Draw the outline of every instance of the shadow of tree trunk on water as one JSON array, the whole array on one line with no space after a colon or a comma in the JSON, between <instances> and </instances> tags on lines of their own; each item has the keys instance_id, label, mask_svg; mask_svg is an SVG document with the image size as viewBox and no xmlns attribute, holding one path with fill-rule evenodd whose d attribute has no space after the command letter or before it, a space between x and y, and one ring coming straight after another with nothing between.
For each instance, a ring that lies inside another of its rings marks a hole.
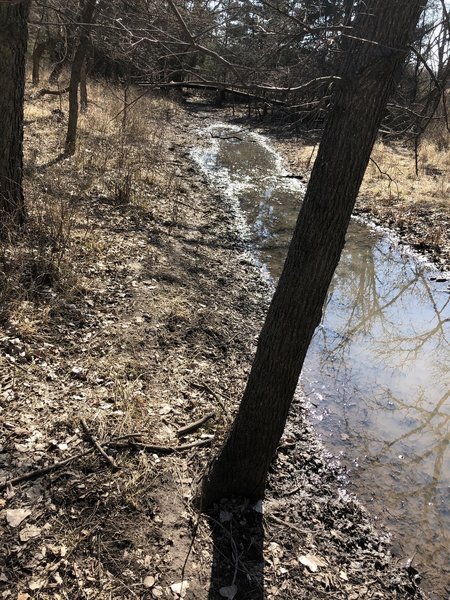
<instances>
[{"instance_id":1,"label":"shadow of tree trunk on water","mask_svg":"<svg viewBox=\"0 0 450 600\"><path fill-rule=\"evenodd\" d=\"M235 600L261 600L265 597L264 590L264 563L263 548L264 538L263 515L248 505L232 506L228 503L220 505L217 510L211 511L206 515L210 526L214 548L208 600L222 600L227 597Z\"/></svg>"}]
</instances>

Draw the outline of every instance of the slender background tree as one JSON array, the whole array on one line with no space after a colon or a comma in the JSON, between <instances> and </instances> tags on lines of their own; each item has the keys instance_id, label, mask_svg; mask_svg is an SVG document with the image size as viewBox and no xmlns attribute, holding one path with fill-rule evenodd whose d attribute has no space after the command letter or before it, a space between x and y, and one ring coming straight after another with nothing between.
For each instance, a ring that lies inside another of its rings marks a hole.
<instances>
[{"instance_id":1,"label":"slender background tree","mask_svg":"<svg viewBox=\"0 0 450 600\"><path fill-rule=\"evenodd\" d=\"M90 35L90 27L93 21L96 9L99 8L97 0L86 0L79 18L79 32L77 45L72 63L69 87L69 115L67 132L65 144L65 154L69 155L75 153L78 120L79 112L79 90L85 64ZM86 93L83 93L83 107L87 106Z\"/></svg>"}]
</instances>

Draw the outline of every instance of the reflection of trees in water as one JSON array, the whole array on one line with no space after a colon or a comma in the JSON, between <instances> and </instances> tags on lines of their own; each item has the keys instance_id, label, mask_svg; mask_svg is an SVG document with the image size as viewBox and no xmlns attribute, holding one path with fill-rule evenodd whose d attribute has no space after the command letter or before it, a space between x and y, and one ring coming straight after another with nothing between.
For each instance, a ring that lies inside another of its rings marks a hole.
<instances>
[{"instance_id":1,"label":"reflection of trees in water","mask_svg":"<svg viewBox=\"0 0 450 600\"><path fill-rule=\"evenodd\" d=\"M444 505L450 473L450 392L448 388L450 296L435 292L422 266L381 244L374 248L366 243L344 255L338 275L330 291L322 324L317 334L315 357L323 381L335 380L328 395L333 396L341 422L352 443L357 442L359 456L366 452L371 463L370 472L362 476L376 482L385 489L382 508L393 511L391 526L402 531L410 548L420 544L423 553L443 566L448 562L449 522ZM430 388L421 380L421 372L427 369ZM354 395L353 402L342 402L341 389L348 396ZM381 382L387 379L394 386L406 386L400 392ZM359 358L364 363L361 376L355 363ZM396 523L397 516L400 510L402 522ZM375 373L371 382L371 371Z\"/></svg>"},{"instance_id":2,"label":"reflection of trees in water","mask_svg":"<svg viewBox=\"0 0 450 600\"><path fill-rule=\"evenodd\" d=\"M377 352L382 359L389 355L390 360L399 352L402 363L415 360L419 352L428 341L432 339L435 350L443 349L448 351L448 343L445 325L450 322L450 317L444 317L444 312L450 303L450 297L442 295L443 303L439 306L423 268L381 244L375 247L365 244L356 251L346 253L327 301L326 310L333 310L330 305L345 305L346 318L339 326L340 331L344 333L333 347L325 348L326 352L334 354L345 349L355 336L369 334L380 328L382 335L377 332L377 337L381 337L381 343L377 345ZM429 327L417 331L415 322L408 323L409 332L405 333L405 323L401 316L405 311L405 307L410 314L413 310L421 327L428 325L421 317L421 312L432 312L432 316L428 319Z\"/></svg>"},{"instance_id":3,"label":"reflection of trees in water","mask_svg":"<svg viewBox=\"0 0 450 600\"><path fill-rule=\"evenodd\" d=\"M380 465L388 450L396 446L401 448L402 444L421 434L426 433L426 429L432 429L434 435L432 443L425 450L403 456L401 465L411 473L420 475L418 468L419 464L431 459L433 463L433 468L429 475L430 479L417 489L415 493L422 491L424 510L429 513L430 504L437 500L439 488L450 475L443 472L446 452L450 442L450 413L443 411L450 397L450 390L441 396L435 406L431 410L417 404L413 407L421 421L418 425L391 440L384 443L379 451L370 458ZM411 406L395 397L395 402L398 407L407 411L411 410ZM413 490L409 489L404 492L406 498Z\"/></svg>"},{"instance_id":4,"label":"reflection of trees in water","mask_svg":"<svg viewBox=\"0 0 450 600\"><path fill-rule=\"evenodd\" d=\"M444 570L445 550L450 538L448 517L442 508L449 479L450 414L448 380L450 318L449 313L450 297L435 292L422 267L397 253L393 253L382 243L375 247L365 243L346 253L328 298L324 317L316 338L315 359L319 364L313 369L322 371L318 378L329 385L325 393L334 396L330 409L340 420L339 432L345 431L354 447L346 450L353 457L366 454L371 463L370 471L362 476L373 490L373 481L384 487L384 492L377 500L381 509L392 511L391 526L402 531L409 547L422 546L418 554L433 556ZM358 361L364 362L360 371Z\"/></svg>"},{"instance_id":5,"label":"reflection of trees in water","mask_svg":"<svg viewBox=\"0 0 450 600\"><path fill-rule=\"evenodd\" d=\"M321 328L318 333L320 350L319 357L321 370L330 374L331 370L341 386L351 390L355 376L351 358L352 344L358 349L364 345L370 350L369 359L375 358L370 366L376 363L385 368L400 370L406 366L410 369L421 368L420 361L425 359L427 367L432 352L434 372L439 378L435 382L442 385L448 373L449 353L448 335L450 330L446 325L450 320L444 313L450 303L450 297L434 295L426 275L421 267L381 244L375 246L364 244L355 251L346 253L337 279L329 295ZM400 410L415 412L415 420L427 425L436 417L448 398L447 392L432 410L427 407L428 396L419 388L415 398L409 397L406 402L393 394L392 390L376 384L377 395L381 392L386 402ZM331 330L327 325L327 313L340 312L339 333ZM416 323L407 323L406 333L404 314L420 319L420 331ZM421 314L427 315L426 321Z\"/></svg>"}]
</instances>

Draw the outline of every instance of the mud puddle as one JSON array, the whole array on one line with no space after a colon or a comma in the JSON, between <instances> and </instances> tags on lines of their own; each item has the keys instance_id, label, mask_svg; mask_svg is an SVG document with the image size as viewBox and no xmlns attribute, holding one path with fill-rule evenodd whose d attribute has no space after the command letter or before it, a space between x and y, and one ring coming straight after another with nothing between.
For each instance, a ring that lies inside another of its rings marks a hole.
<instances>
[{"instance_id":1,"label":"mud puddle","mask_svg":"<svg viewBox=\"0 0 450 600\"><path fill-rule=\"evenodd\" d=\"M311 406L312 419L327 448L340 459L347 472L346 485L392 530L394 549L399 557L411 560L422 571L426 588L435 590L434 598L447 598L450 591L450 376L450 302L449 283L426 263L384 234L352 221L343 255L328 294L323 320L314 337L303 371L301 384ZM194 156L235 211L242 235L256 251L269 276L276 280L280 273L301 202L304 185L284 168L281 157L274 152L266 138L232 126L213 126L207 132L209 141L206 147L194 150Z\"/></svg>"}]
</instances>

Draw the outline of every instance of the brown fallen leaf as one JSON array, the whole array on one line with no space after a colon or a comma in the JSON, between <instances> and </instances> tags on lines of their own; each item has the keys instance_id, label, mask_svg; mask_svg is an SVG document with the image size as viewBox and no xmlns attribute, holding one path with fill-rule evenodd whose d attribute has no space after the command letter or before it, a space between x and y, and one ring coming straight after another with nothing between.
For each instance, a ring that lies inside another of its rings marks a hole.
<instances>
[{"instance_id":1,"label":"brown fallen leaf","mask_svg":"<svg viewBox=\"0 0 450 600\"><path fill-rule=\"evenodd\" d=\"M321 558L315 555L309 553L305 555L300 555L298 559L300 563L304 565L309 568L311 572L316 572L319 567L324 567L327 563Z\"/></svg>"},{"instance_id":2,"label":"brown fallen leaf","mask_svg":"<svg viewBox=\"0 0 450 600\"><path fill-rule=\"evenodd\" d=\"M19 508L20 509L8 509L6 512L6 519L9 526L14 528L19 526L21 522L31 514L31 510L27 509L23 509Z\"/></svg>"},{"instance_id":3,"label":"brown fallen leaf","mask_svg":"<svg viewBox=\"0 0 450 600\"><path fill-rule=\"evenodd\" d=\"M143 581L144 586L148 588L150 588L154 586L155 582L155 578L152 576L146 576Z\"/></svg>"},{"instance_id":4,"label":"brown fallen leaf","mask_svg":"<svg viewBox=\"0 0 450 600\"><path fill-rule=\"evenodd\" d=\"M19 538L22 543L29 541L31 539L39 536L41 532L40 528L33 525L29 525L22 529L19 533Z\"/></svg>"}]
</instances>

